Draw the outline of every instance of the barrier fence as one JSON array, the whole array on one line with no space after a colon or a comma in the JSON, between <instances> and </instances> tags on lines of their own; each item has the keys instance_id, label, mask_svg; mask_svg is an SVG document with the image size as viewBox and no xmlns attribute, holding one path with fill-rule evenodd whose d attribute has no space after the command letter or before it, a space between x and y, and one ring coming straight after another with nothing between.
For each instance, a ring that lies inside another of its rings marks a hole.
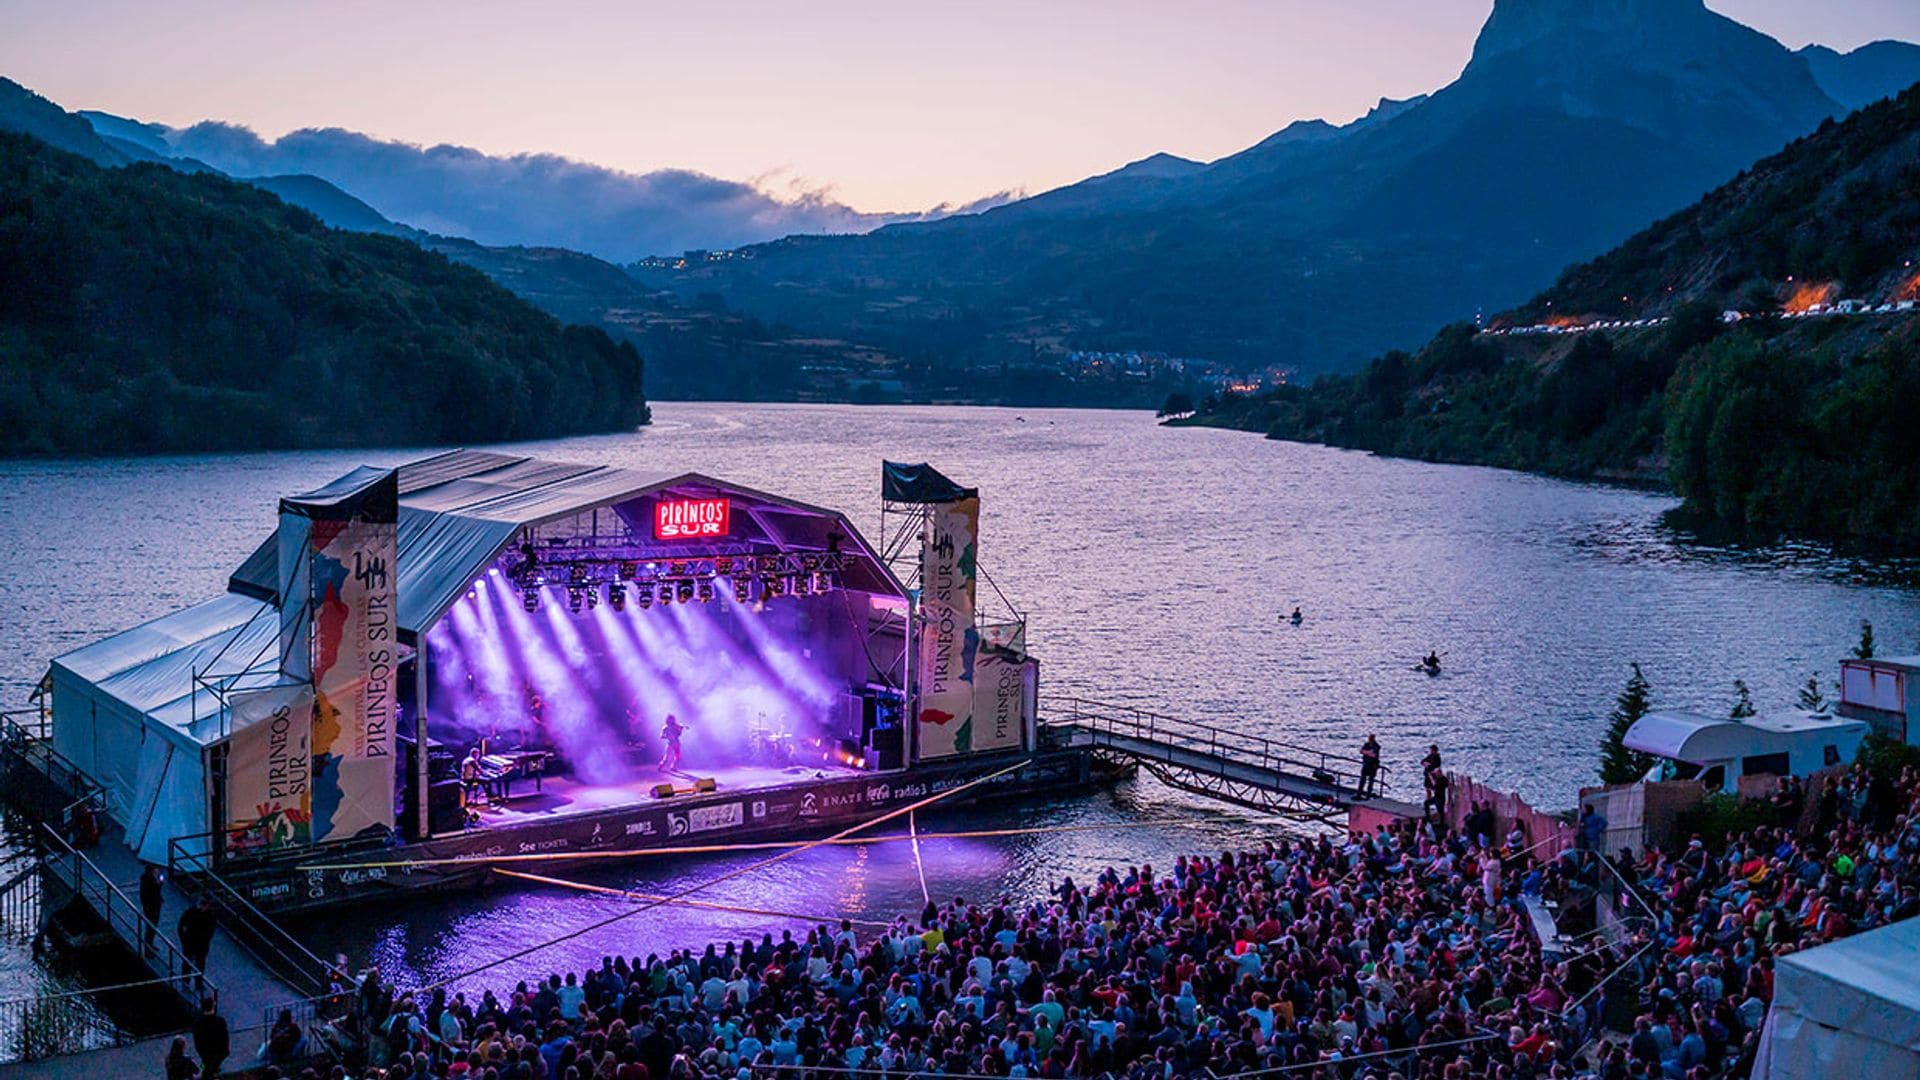
<instances>
[{"instance_id":1,"label":"barrier fence","mask_svg":"<svg viewBox=\"0 0 1920 1080\"><path fill-rule=\"evenodd\" d=\"M155 991L181 992L177 984L192 977L146 981L0 1001L0 1063L18 1063L86 1051L123 1046L163 1033L176 1025L162 1024L149 1031L140 1021L157 1019L157 1012L143 1005Z\"/></svg>"}]
</instances>

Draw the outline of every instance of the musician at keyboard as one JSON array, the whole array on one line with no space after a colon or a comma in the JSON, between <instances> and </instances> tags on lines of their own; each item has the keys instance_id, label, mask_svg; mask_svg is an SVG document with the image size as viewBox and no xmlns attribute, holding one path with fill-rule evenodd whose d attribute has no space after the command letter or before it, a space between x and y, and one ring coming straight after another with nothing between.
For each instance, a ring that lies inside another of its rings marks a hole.
<instances>
[{"instance_id":1,"label":"musician at keyboard","mask_svg":"<svg viewBox=\"0 0 1920 1080\"><path fill-rule=\"evenodd\" d=\"M484 791L485 771L480 747L475 745L460 765L460 779L468 804L473 804L475 795Z\"/></svg>"}]
</instances>

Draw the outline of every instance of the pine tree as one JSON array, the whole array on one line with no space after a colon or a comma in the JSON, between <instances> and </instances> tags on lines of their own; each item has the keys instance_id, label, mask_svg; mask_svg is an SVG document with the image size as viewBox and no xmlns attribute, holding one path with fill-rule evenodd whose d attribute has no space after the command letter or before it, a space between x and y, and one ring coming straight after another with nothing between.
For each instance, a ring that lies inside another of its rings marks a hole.
<instances>
[{"instance_id":1,"label":"pine tree","mask_svg":"<svg viewBox=\"0 0 1920 1080\"><path fill-rule=\"evenodd\" d=\"M1733 719L1744 719L1756 715L1756 710L1753 704L1749 687L1742 679L1735 679L1734 684L1736 695L1736 701L1728 715Z\"/></svg>"},{"instance_id":2,"label":"pine tree","mask_svg":"<svg viewBox=\"0 0 1920 1080\"><path fill-rule=\"evenodd\" d=\"M1630 783L1641 779L1655 763L1652 755L1628 748L1624 743L1624 736L1634 723L1650 711L1650 685L1644 676L1638 663L1633 663L1631 678L1617 698L1609 719L1609 726L1602 743L1602 754L1599 771L1601 781L1608 784Z\"/></svg>"},{"instance_id":3,"label":"pine tree","mask_svg":"<svg viewBox=\"0 0 1920 1080\"><path fill-rule=\"evenodd\" d=\"M1821 689L1818 674L1808 676L1806 683L1800 691L1798 700L1800 708L1809 712L1824 712L1827 707L1827 702Z\"/></svg>"},{"instance_id":4,"label":"pine tree","mask_svg":"<svg viewBox=\"0 0 1920 1080\"><path fill-rule=\"evenodd\" d=\"M1874 658L1875 653L1875 644L1872 623L1864 618L1861 622L1861 631L1859 641L1853 652L1854 657L1862 660Z\"/></svg>"}]
</instances>

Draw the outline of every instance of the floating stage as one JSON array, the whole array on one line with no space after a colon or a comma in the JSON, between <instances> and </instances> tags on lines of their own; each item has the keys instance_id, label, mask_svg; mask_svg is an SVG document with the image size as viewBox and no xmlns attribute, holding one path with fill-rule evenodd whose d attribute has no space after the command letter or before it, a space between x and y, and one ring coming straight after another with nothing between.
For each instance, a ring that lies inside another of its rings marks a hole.
<instances>
[{"instance_id":1,"label":"floating stage","mask_svg":"<svg viewBox=\"0 0 1920 1080\"><path fill-rule=\"evenodd\" d=\"M225 594L56 657L43 686L51 760L82 787L142 861L166 865L244 910L321 905L482 880L485 860L508 855L591 853L820 835L918 798L978 796L970 784L992 774L995 794L1058 789L1095 776L1090 748L1039 745L1037 660L1027 653L1025 619L978 571L979 496L926 466L882 465L880 542L863 537L844 513L696 473L661 474L458 450L391 468L362 467L318 489L280 499L276 526L230 578Z\"/></svg>"}]
</instances>

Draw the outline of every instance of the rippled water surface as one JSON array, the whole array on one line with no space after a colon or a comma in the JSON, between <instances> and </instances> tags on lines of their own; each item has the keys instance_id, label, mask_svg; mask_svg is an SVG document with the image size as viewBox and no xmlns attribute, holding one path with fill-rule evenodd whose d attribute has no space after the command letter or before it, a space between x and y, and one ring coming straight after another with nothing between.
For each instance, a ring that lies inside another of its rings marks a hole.
<instances>
[{"instance_id":1,"label":"rippled water surface","mask_svg":"<svg viewBox=\"0 0 1920 1080\"><path fill-rule=\"evenodd\" d=\"M1642 663L1662 705L1725 709L1734 677L1746 679L1762 708L1787 706L1810 672L1830 681L1862 618L1873 620L1883 652L1920 651L1920 600L1905 566L1834 559L1815 549L1736 551L1686 544L1659 525L1670 498L1489 470L1428 465L1216 431L1163 429L1141 413L663 403L642 433L523 445L525 453L647 469L700 471L848 512L864 531L877 532L879 459L927 460L983 493L981 560L993 580L1032 617L1030 643L1043 660L1042 693L1107 699L1349 753L1370 730L1384 741L1389 766L1410 774L1425 743L1439 741L1452 763L1559 807L1590 779L1602 717L1634 660ZM275 497L321 483L360 463L397 464L422 452L396 450L0 463L0 703L16 706L47 657L211 594L272 525ZM883 917L922 903L921 869L933 894L1037 893L1058 875L1251 837L1273 823L1181 797L1145 780L1093 797L925 819L922 831L1053 829L1020 836L925 842L919 867L905 843L811 852L717 888L716 900L782 911ZM630 906L626 900L534 890L490 893L326 919L301 930L319 951L373 956L424 973L450 973ZM489 979L536 975L558 963L791 925L765 916L657 910L503 968ZM698 881L761 855L603 867L590 880L660 888ZM1410 668L1430 647L1446 654L1447 674L1431 680ZM1307 618L1297 629L1279 618L1298 604Z\"/></svg>"}]
</instances>

